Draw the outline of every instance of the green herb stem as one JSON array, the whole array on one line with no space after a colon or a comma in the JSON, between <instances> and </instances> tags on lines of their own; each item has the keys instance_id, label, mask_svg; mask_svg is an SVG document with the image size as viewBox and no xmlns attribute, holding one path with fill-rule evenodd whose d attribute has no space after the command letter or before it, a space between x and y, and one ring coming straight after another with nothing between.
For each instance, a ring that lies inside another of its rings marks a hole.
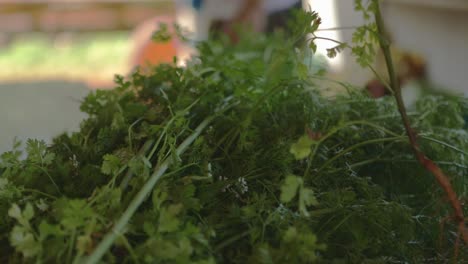
<instances>
[{"instance_id":1,"label":"green herb stem","mask_svg":"<svg viewBox=\"0 0 468 264\"><path fill-rule=\"evenodd\" d=\"M333 157L327 160L318 170L318 172L320 172L334 161L340 157L347 154L348 153L353 150L363 146L372 144L377 143L388 142L386 141L394 142L399 140L403 140L406 139L402 136L398 136L400 137L381 138L364 141L351 146L343 150L339 153Z\"/></svg>"},{"instance_id":2,"label":"green herb stem","mask_svg":"<svg viewBox=\"0 0 468 264\"><path fill-rule=\"evenodd\" d=\"M390 43L384 36L385 31L384 24L379 5L379 1L374 0L375 7L375 11L374 13L379 35L379 43L384 55L390 80L390 85L393 89L395 93L394 96L397 102L398 109L401 115L406 132L414 154L422 166L434 176L436 180L447 196L448 201L454 212L454 218L458 225L457 242L462 237L465 243L468 243L468 233L465 226L465 218L462 205L455 191L449 178L440 168L421 151L417 141L416 134L412 129L402 97L401 89L395 72L390 49ZM457 259L459 243L455 243L455 259Z\"/></svg>"},{"instance_id":3,"label":"green herb stem","mask_svg":"<svg viewBox=\"0 0 468 264\"><path fill-rule=\"evenodd\" d=\"M172 161L171 157L167 159L157 167L151 177L137 194L123 214L116 223L110 232L106 234L102 241L98 245L92 254L83 261L83 263L92 264L98 263L99 261L112 245L118 237L124 230L133 215L153 189L155 185L163 175L168 168ZM207 126L211 123L214 118L214 115L204 120L193 132L188 138L186 138L176 150L177 155L182 154L195 140Z\"/></svg>"}]
</instances>

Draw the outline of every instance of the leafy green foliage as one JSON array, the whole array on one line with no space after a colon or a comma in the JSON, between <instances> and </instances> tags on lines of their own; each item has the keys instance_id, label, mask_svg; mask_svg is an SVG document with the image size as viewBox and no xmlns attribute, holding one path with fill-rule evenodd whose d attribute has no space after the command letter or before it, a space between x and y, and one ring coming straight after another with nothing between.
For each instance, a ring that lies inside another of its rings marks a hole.
<instances>
[{"instance_id":1,"label":"leafy green foliage","mask_svg":"<svg viewBox=\"0 0 468 264\"><path fill-rule=\"evenodd\" d=\"M352 41L354 45L352 47L352 52L355 56L357 61L362 67L366 67L372 64L375 57L376 51L375 43L378 43L379 35L376 24L373 20L373 16L372 16L375 12L377 7L376 0L366 1L365 5L362 0L355 0L354 3L355 3L354 7L356 11L362 12L364 19L366 23L355 30L352 37Z\"/></svg>"},{"instance_id":2,"label":"leafy green foliage","mask_svg":"<svg viewBox=\"0 0 468 264\"><path fill-rule=\"evenodd\" d=\"M163 42L167 42L171 39L171 35L168 28L168 25L163 23L160 23L159 25L159 29L152 34L152 40L154 41Z\"/></svg>"},{"instance_id":3,"label":"leafy green foliage","mask_svg":"<svg viewBox=\"0 0 468 264\"><path fill-rule=\"evenodd\" d=\"M310 155L311 151L311 147L314 143L314 140L310 139L308 135L302 135L297 142L292 145L291 146L290 151L295 157L297 160L303 159Z\"/></svg>"},{"instance_id":4,"label":"leafy green foliage","mask_svg":"<svg viewBox=\"0 0 468 264\"><path fill-rule=\"evenodd\" d=\"M11 245L14 247L26 257L33 257L38 255L41 250L41 244L35 239L33 231L31 227L30 222L34 215L34 213L32 205L28 203L22 212L17 204L13 204L8 212L8 216L14 218L18 223L11 232L10 239Z\"/></svg>"},{"instance_id":5,"label":"leafy green foliage","mask_svg":"<svg viewBox=\"0 0 468 264\"><path fill-rule=\"evenodd\" d=\"M127 78L116 76L116 89L93 92L84 99L81 109L89 115L77 133L57 136L49 147L39 141L28 141L24 160L17 148L0 156L0 212L7 217L0 221L0 257L1 263L71 263L90 255L126 209L145 183L164 161L170 159L172 164L104 256L104 263L383 263L396 262L423 263L434 259L444 261L451 257L454 240L454 227L449 225L440 233L439 222L449 211L431 177L415 160L406 141L395 103L389 98L375 100L352 88L332 98L323 97L315 82L317 66L304 63L305 59L316 60L314 56L295 46L295 41L285 41L282 35L248 37L249 32L233 47L221 39L200 44L200 57L185 68L167 64L156 66L150 74L145 75L137 71ZM466 100L439 95L426 95L410 115L421 137L421 147L452 176L460 195L466 195L468 136L462 117L468 108ZM206 117L214 117L212 122L184 153L175 152L183 141ZM444 244L438 244L440 234L446 237ZM459 258L467 259L466 251Z\"/></svg>"},{"instance_id":6,"label":"leafy green foliage","mask_svg":"<svg viewBox=\"0 0 468 264\"><path fill-rule=\"evenodd\" d=\"M280 201L284 203L289 203L297 194L298 198L298 207L300 212L305 216L309 216L309 213L307 211L307 206L314 205L318 205L317 200L314 195L313 190L303 186L303 182L302 178L292 175L288 175L286 178L284 183L281 187L281 192Z\"/></svg>"},{"instance_id":7,"label":"leafy green foliage","mask_svg":"<svg viewBox=\"0 0 468 264\"><path fill-rule=\"evenodd\" d=\"M110 154L105 154L103 158L103 162L101 167L101 171L103 174L112 175L118 173L120 166L120 160L117 156Z\"/></svg>"}]
</instances>

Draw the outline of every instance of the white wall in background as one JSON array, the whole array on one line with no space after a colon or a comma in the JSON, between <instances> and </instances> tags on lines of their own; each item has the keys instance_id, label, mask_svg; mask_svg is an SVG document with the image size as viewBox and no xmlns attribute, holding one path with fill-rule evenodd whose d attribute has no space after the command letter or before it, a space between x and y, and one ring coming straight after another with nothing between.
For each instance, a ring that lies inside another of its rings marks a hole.
<instances>
[{"instance_id":1,"label":"white wall in background","mask_svg":"<svg viewBox=\"0 0 468 264\"><path fill-rule=\"evenodd\" d=\"M79 110L80 101L90 92L85 84L60 81L42 81L44 82L4 83L0 84L0 125L0 155L4 152L12 149L14 138L23 141L23 149L28 138L42 140L50 143L53 137L65 132L70 132L79 130L80 123L87 115Z\"/></svg>"},{"instance_id":2,"label":"white wall in background","mask_svg":"<svg viewBox=\"0 0 468 264\"><path fill-rule=\"evenodd\" d=\"M320 37L335 39L342 42L351 42L354 29L352 28L363 24L362 14L354 11L354 0L303 0L303 5L306 11L309 7L318 13L322 20L322 23L316 35ZM354 58L351 54L349 50L343 52L333 59L329 59L331 71L330 77L341 81L345 81L355 85L362 85L368 80L371 75L369 70L363 69L356 63ZM326 54L326 49L338 45L330 41L320 40L317 42L318 48L317 53ZM340 28L338 31L336 28Z\"/></svg>"},{"instance_id":3,"label":"white wall in background","mask_svg":"<svg viewBox=\"0 0 468 264\"><path fill-rule=\"evenodd\" d=\"M382 10L387 26L399 48L411 50L425 56L428 62L428 72L431 80L449 90L468 96L468 1L462 0L385 0ZM323 23L322 28L358 26L363 23L361 15L353 10L354 0L304 0L304 6L310 5L322 17ZM330 62L334 73L333 77L362 86L371 75L369 71L361 71L348 51ZM341 41L350 42L353 30L348 28L334 32L322 31L317 35L321 36L335 38ZM319 51L326 53L325 49L334 45L321 41L319 45Z\"/></svg>"},{"instance_id":4,"label":"white wall in background","mask_svg":"<svg viewBox=\"0 0 468 264\"><path fill-rule=\"evenodd\" d=\"M388 29L392 32L395 41L400 47L416 51L422 54L428 61L429 73L429 77L436 83L442 86L446 89L468 96L468 1L464 1L464 5L458 0L432 0L425 2L410 0L405 1L401 0L387 0L384 11ZM405 2L419 2L415 4L405 4ZM432 3L435 5L428 5Z\"/></svg>"}]
</instances>

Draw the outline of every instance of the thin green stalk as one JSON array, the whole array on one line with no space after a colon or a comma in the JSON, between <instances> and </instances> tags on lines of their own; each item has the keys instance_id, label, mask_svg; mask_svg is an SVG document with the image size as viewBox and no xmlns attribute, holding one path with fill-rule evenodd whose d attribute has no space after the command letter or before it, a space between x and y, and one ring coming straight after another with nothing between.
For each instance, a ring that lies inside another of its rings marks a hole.
<instances>
[{"instance_id":1,"label":"thin green stalk","mask_svg":"<svg viewBox=\"0 0 468 264\"><path fill-rule=\"evenodd\" d=\"M419 163L419 161L415 160L409 160L395 159L391 159L373 158L375 159L371 159L358 162L349 165L349 168L353 169L357 167L363 166L374 163L375 162L379 162L400 163ZM436 164L443 165L451 166L463 169L468 169L468 166L466 166L462 164L457 163L448 161L434 161ZM338 168L331 171L333 173L347 169L348 168Z\"/></svg>"},{"instance_id":2,"label":"thin green stalk","mask_svg":"<svg viewBox=\"0 0 468 264\"><path fill-rule=\"evenodd\" d=\"M25 192L36 193L44 196L55 200L58 199L57 197L52 195L38 190L26 188L24 188L20 191L23 192Z\"/></svg>"},{"instance_id":3,"label":"thin green stalk","mask_svg":"<svg viewBox=\"0 0 468 264\"><path fill-rule=\"evenodd\" d=\"M127 186L133 175L132 171L130 170L128 170L125 176L120 185L121 190L125 190ZM145 142L143 146L138 153L137 156L143 156L149 149L154 142L154 141L155 140L151 139L146 142Z\"/></svg>"},{"instance_id":4,"label":"thin green stalk","mask_svg":"<svg viewBox=\"0 0 468 264\"><path fill-rule=\"evenodd\" d=\"M134 126L143 120L143 119L144 118L140 117L129 126L128 131L129 147L132 151L133 149L133 142L132 138L133 128Z\"/></svg>"},{"instance_id":5,"label":"thin green stalk","mask_svg":"<svg viewBox=\"0 0 468 264\"><path fill-rule=\"evenodd\" d=\"M146 199L153 189L155 185L161 178L172 162L172 158L168 158L157 167L151 177L137 194L121 217L117 221L110 232L107 233L103 239L97 246L90 256L79 262L90 264L98 263L100 260L109 249L117 238L123 233L125 228L133 215L139 207ZM214 118L214 115L204 120L194 131L189 137L184 140L176 150L177 155L182 154L196 139L206 127L211 123Z\"/></svg>"},{"instance_id":6,"label":"thin green stalk","mask_svg":"<svg viewBox=\"0 0 468 264\"><path fill-rule=\"evenodd\" d=\"M201 100L199 99L197 99L191 104L189 106L179 113L173 116L167 123L164 127L163 131L162 131L160 136L157 141L154 145L149 155L148 154L148 159L151 159L158 147L161 142L162 138L165 137L165 141L163 145L165 145L167 141L167 131L174 121L175 123L176 118L186 113L196 104Z\"/></svg>"},{"instance_id":7,"label":"thin green stalk","mask_svg":"<svg viewBox=\"0 0 468 264\"><path fill-rule=\"evenodd\" d=\"M399 137L382 138L374 139L361 142L351 146L345 149L338 154L331 158L326 161L318 170L319 173L321 171L334 161L340 157L347 154L348 153L353 150L360 147L371 144L385 142L390 141L394 141L403 139L403 136L397 136Z\"/></svg>"},{"instance_id":8,"label":"thin green stalk","mask_svg":"<svg viewBox=\"0 0 468 264\"><path fill-rule=\"evenodd\" d=\"M318 141L314 146L314 148L309 156L308 161L308 165L304 173L304 177L309 174L311 167L312 162L315 156L317 150L321 144L322 143L329 138L335 134L340 131L340 130L353 125L364 125L372 127L382 131L397 138L401 137L401 136L394 132L386 128L370 122L362 120L358 120L360 121L351 121L340 125L336 127L335 127Z\"/></svg>"},{"instance_id":9,"label":"thin green stalk","mask_svg":"<svg viewBox=\"0 0 468 264\"><path fill-rule=\"evenodd\" d=\"M219 244L214 250L216 252L217 252L228 246L233 243L244 237L248 235L252 232L253 229L249 229L247 230L232 237L231 237L228 239Z\"/></svg>"},{"instance_id":10,"label":"thin green stalk","mask_svg":"<svg viewBox=\"0 0 468 264\"><path fill-rule=\"evenodd\" d=\"M343 42L330 38L325 37L321 37L317 36L314 34L312 38L307 39L307 41L313 41L318 39L319 40L324 40L328 41L333 42L340 45L345 45L346 47L350 47L346 44L348 43Z\"/></svg>"},{"instance_id":11,"label":"thin green stalk","mask_svg":"<svg viewBox=\"0 0 468 264\"><path fill-rule=\"evenodd\" d=\"M351 86L353 85L347 84L347 83L336 80L330 79L325 77L319 76L310 75L309 78L313 79L317 79L317 80L330 82L334 84L336 84L344 88L348 93L349 94L351 93L350 89L356 89L356 90L358 89Z\"/></svg>"},{"instance_id":12,"label":"thin green stalk","mask_svg":"<svg viewBox=\"0 0 468 264\"><path fill-rule=\"evenodd\" d=\"M385 31L383 18L382 17L378 0L374 0L375 8L374 14L379 36L378 40L381 48L384 55L390 80L390 85L395 92L394 96L397 102L398 109L401 115L404 126L412 149L415 156L423 167L433 175L440 186L446 194L448 202L451 206L454 212L454 216L452 217L458 224L457 242L461 235L466 245L468 243L468 232L465 226L465 217L462 205L453 187L449 177L431 160L421 151L417 141L416 134L412 129L410 121L407 115L405 106L403 102L401 90L398 81L397 76L395 72L391 54L389 41L384 36ZM455 243L456 252L455 257L456 260L457 256L459 243Z\"/></svg>"},{"instance_id":13,"label":"thin green stalk","mask_svg":"<svg viewBox=\"0 0 468 264\"><path fill-rule=\"evenodd\" d=\"M468 153L465 151L449 144L445 142L426 136L420 135L420 138L422 138L426 140L434 142L447 147L451 149L461 153L465 155L468 155Z\"/></svg>"},{"instance_id":14,"label":"thin green stalk","mask_svg":"<svg viewBox=\"0 0 468 264\"><path fill-rule=\"evenodd\" d=\"M371 64L368 64L367 66L373 73L377 78L387 89L391 94L392 95L396 94L395 93L388 82L382 78L382 77L377 71Z\"/></svg>"},{"instance_id":15,"label":"thin green stalk","mask_svg":"<svg viewBox=\"0 0 468 264\"><path fill-rule=\"evenodd\" d=\"M121 236L118 238L120 238L124 246L127 250L128 251L133 262L133 263L137 264L141 263L138 260L137 256L131 245L125 236Z\"/></svg>"},{"instance_id":16,"label":"thin green stalk","mask_svg":"<svg viewBox=\"0 0 468 264\"><path fill-rule=\"evenodd\" d=\"M377 78L387 89L393 96L394 92L390 84L381 77L380 75L371 64L367 64L366 66L370 69ZM309 41L313 41L319 39L319 40L323 40L333 42L340 45L344 45L344 48L351 49L349 50L353 49L347 43L338 41L330 38L323 37L319 37L315 35L313 35L313 37L309 39L306 40Z\"/></svg>"},{"instance_id":17,"label":"thin green stalk","mask_svg":"<svg viewBox=\"0 0 468 264\"><path fill-rule=\"evenodd\" d=\"M67 263L71 263L72 256L73 253L74 243L76 240L76 230L75 228L72 232L72 235L70 240L69 245L67 252Z\"/></svg>"},{"instance_id":18,"label":"thin green stalk","mask_svg":"<svg viewBox=\"0 0 468 264\"><path fill-rule=\"evenodd\" d=\"M399 112L401 116L409 139L412 144L416 141L416 137L412 131L408 115L407 114L405 105L402 97L401 88L399 84L397 76L395 71L390 49L390 42L381 36L379 38L379 42L382 51L384 55L385 60L390 81L390 86L394 92L394 96L396 100ZM377 0L376 2L377 7L375 11L375 19L379 33L385 32L383 19L381 14L379 5Z\"/></svg>"},{"instance_id":19,"label":"thin green stalk","mask_svg":"<svg viewBox=\"0 0 468 264\"><path fill-rule=\"evenodd\" d=\"M36 165L32 165L35 167L39 169L45 173L48 177L56 189L59 194L62 194L58 186L55 182L51 176L47 171L47 170L42 167L43 166Z\"/></svg>"}]
</instances>

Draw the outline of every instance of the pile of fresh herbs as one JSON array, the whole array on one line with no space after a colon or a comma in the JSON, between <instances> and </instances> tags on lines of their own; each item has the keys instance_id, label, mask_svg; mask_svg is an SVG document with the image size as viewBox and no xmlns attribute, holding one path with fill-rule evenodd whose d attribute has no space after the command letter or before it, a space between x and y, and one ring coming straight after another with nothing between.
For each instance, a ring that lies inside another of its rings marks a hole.
<instances>
[{"instance_id":1,"label":"pile of fresh herbs","mask_svg":"<svg viewBox=\"0 0 468 264\"><path fill-rule=\"evenodd\" d=\"M19 151L19 142L12 151L0 155L0 263L207 263L421 263L444 262L452 258L457 236L455 227L449 222L442 226L443 218L450 214L450 209L432 176L419 164L412 154L396 105L392 98L372 99L353 87L343 85L343 91L332 98L321 95L324 77L309 49L301 47L294 36L287 41L281 34L270 36L246 35L235 47L220 39L200 44L200 59L183 68L165 64L156 67L146 74L137 71L128 78L116 76L116 89L95 91L84 98L81 109L89 115L77 133L57 136L50 146L36 140L27 140L25 153ZM468 106L466 99L426 94L409 114L413 127L418 132L421 148L449 175L460 197L466 195L468 184L463 176L468 175L468 134L462 117ZM300 22L310 25L316 14L300 15ZM468 261L468 255L462 249L457 259Z\"/></svg>"}]
</instances>

